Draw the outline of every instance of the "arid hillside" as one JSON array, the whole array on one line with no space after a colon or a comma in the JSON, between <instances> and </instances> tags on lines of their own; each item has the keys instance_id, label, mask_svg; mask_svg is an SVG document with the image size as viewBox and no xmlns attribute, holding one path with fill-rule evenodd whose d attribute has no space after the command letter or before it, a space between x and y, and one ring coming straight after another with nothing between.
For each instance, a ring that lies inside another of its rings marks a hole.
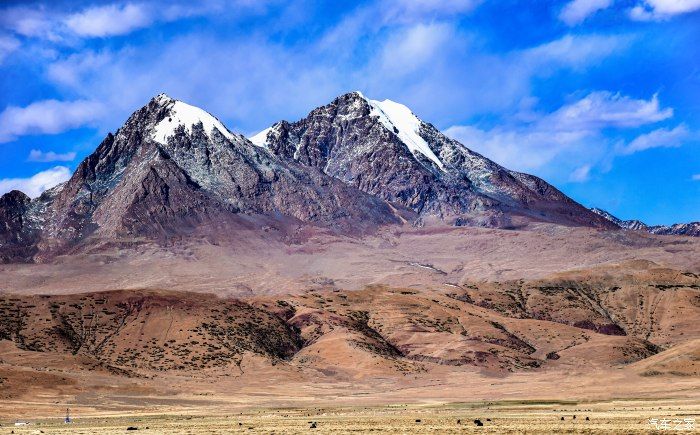
<instances>
[{"instance_id":1,"label":"arid hillside","mask_svg":"<svg viewBox=\"0 0 700 435\"><path fill-rule=\"evenodd\" d=\"M96 404L112 402L113 398L211 393L218 398L255 396L255 401L303 401L306 394L331 395L351 402L360 390L369 398L385 397L397 389L416 389L416 396L458 400L468 397L528 397L534 390L517 391L521 378L543 385L536 395L556 394L553 387L571 382L566 373L576 373L582 388L563 387L573 396L606 395L595 375L604 372L616 395L640 395L664 378L677 391L697 383L700 367L697 355L700 338L700 276L639 261L621 268L607 268L559 274L545 279L462 283L431 290L374 285L350 292L330 286L291 295L255 296L235 299L199 293L156 290L103 292L65 295L0 295L0 372L3 400L55 397L80 403L90 397ZM468 392L454 383L459 379L472 385L485 384L481 393ZM427 386L437 382L446 386L437 390ZM354 384L358 390L344 390Z\"/></svg>"}]
</instances>

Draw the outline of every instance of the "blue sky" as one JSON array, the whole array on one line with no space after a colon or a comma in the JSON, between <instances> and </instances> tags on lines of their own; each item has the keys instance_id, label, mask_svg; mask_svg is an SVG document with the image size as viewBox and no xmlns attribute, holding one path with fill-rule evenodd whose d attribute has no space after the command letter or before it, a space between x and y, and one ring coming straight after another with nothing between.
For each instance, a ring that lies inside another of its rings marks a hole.
<instances>
[{"instance_id":1,"label":"blue sky","mask_svg":"<svg viewBox=\"0 0 700 435\"><path fill-rule=\"evenodd\" d=\"M407 105L422 119L505 166L541 176L587 206L603 207L621 218L639 218L652 225L700 220L700 0L585 0L563 1L468 0L304 1L244 0L94 2L3 2L0 11L0 192L19 187L32 195L67 178L81 160L95 148L107 132L116 130L133 111L161 92L208 110L232 130L250 135L281 119L295 120L346 91L357 90L374 99L391 99Z\"/></svg>"}]
</instances>

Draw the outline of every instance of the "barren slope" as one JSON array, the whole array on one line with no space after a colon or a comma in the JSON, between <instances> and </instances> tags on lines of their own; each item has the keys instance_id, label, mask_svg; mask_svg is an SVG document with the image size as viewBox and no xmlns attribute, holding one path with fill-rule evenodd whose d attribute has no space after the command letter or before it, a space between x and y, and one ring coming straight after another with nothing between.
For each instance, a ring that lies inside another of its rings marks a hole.
<instances>
[{"instance_id":1,"label":"barren slope","mask_svg":"<svg viewBox=\"0 0 700 435\"><path fill-rule=\"evenodd\" d=\"M568 396L611 396L598 378L603 375L616 394L645 395L661 379L671 377L676 392L697 385L696 349L700 331L695 326L700 318L700 279L695 275L664 268L640 266L626 274L611 273L615 268L555 276L548 279L462 284L431 291L375 286L355 291L311 290L295 295L256 296L238 300L194 293L158 291L123 291L51 296L3 296L0 300L0 370L5 398L77 397L85 391L92 391L98 402L120 394L130 397L211 392L220 398L257 396L257 400L302 400L307 394L351 398L356 391L388 401L393 390L413 390L418 397L438 397L449 400L482 397L532 397L533 389L518 390L521 381L539 383L538 397L554 394L552 382L574 372L580 376L582 387L559 392ZM459 382L482 385L479 395L459 387ZM429 385L444 384L438 391ZM360 390L344 391L350 385Z\"/></svg>"},{"instance_id":2,"label":"barren slope","mask_svg":"<svg viewBox=\"0 0 700 435\"><path fill-rule=\"evenodd\" d=\"M0 291L16 293L76 293L90 291L149 288L207 292L235 296L297 292L312 288L360 289L369 284L384 284L401 287L422 288L442 288L471 281L543 278L558 272L604 266L624 265L631 261L644 260L675 269L700 273L700 240L686 237L659 236L621 231L602 231L546 225L520 231L462 227L396 228L361 238L344 237L302 227L285 232L263 228L251 221L231 229L224 240L210 241L206 235L173 241L165 245L100 245L83 254L58 257L54 263L34 265L0 265L3 282Z\"/></svg>"}]
</instances>

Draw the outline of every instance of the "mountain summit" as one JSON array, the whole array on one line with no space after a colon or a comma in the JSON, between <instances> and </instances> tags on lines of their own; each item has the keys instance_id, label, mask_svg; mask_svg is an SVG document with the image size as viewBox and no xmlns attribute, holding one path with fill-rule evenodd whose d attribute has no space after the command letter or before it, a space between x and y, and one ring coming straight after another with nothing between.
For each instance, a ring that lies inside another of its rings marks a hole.
<instances>
[{"instance_id":1,"label":"mountain summit","mask_svg":"<svg viewBox=\"0 0 700 435\"><path fill-rule=\"evenodd\" d=\"M203 110L161 94L133 114L116 133L108 135L92 154L80 164L70 180L31 201L23 194L15 192L3 196L0 202L0 249L4 261L40 259L64 252L73 247L114 239L161 239L205 230L212 238L231 234L231 229L272 227L281 228L298 223L307 223L342 232L360 233L380 225L401 223L396 208L315 169L274 155L264 149L255 146L242 136L231 132L217 119Z\"/></svg>"},{"instance_id":2,"label":"mountain summit","mask_svg":"<svg viewBox=\"0 0 700 435\"><path fill-rule=\"evenodd\" d=\"M306 117L296 122L281 121L251 138L253 143L283 157L315 168L365 192L405 206L418 213L422 220L437 219L461 225L470 224L507 227L533 221L544 221L568 225L580 225L612 228L611 223L577 203L538 177L508 170L441 133L434 126L419 119L404 105L388 100L380 101L368 99L361 92L351 92L337 98L329 104L315 109Z\"/></svg>"},{"instance_id":3,"label":"mountain summit","mask_svg":"<svg viewBox=\"0 0 700 435\"><path fill-rule=\"evenodd\" d=\"M137 111L113 134L109 133L93 153L82 161L69 181L32 200L20 192L12 192L0 197L0 261L44 261L60 254L110 243L161 240L193 235L222 240L240 239L241 230L260 238L273 227L278 238L293 237L305 227L358 236L387 225L440 223L509 227L540 221L562 224L617 228L612 222L584 208L541 179L504 168L440 133L435 127L417 118L406 106L390 101L374 101L355 91L339 97L330 104L313 110L305 119L292 123L282 121L249 140L227 129L218 119L201 109L161 94Z\"/></svg>"}]
</instances>

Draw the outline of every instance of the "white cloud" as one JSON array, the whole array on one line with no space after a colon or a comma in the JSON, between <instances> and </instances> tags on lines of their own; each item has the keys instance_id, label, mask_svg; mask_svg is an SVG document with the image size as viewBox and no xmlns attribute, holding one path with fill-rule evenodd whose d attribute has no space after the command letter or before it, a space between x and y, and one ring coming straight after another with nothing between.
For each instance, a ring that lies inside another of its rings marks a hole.
<instances>
[{"instance_id":1,"label":"white cloud","mask_svg":"<svg viewBox=\"0 0 700 435\"><path fill-rule=\"evenodd\" d=\"M561 38L523 51L520 56L522 62L534 69L547 71L547 67L561 68L563 66L573 68L583 68L597 63L630 44L631 38L626 36L578 35L566 35Z\"/></svg>"},{"instance_id":2,"label":"white cloud","mask_svg":"<svg viewBox=\"0 0 700 435\"><path fill-rule=\"evenodd\" d=\"M530 97L532 80L569 69L581 70L598 63L628 45L630 37L593 35L567 36L536 47L504 53L490 53L478 44L478 38L467 29L436 19L391 26L362 8L350 14L338 25L317 40L303 40L291 46L268 40L265 34L243 34L224 39L194 33L120 49L82 50L47 67L47 77L66 94L103 102L110 109L99 124L107 129L114 129L135 109L160 91L208 108L231 127L245 131L259 130L280 119L294 119L348 90L359 89L376 98L389 98L407 104L425 119L439 120L446 125L456 124L473 115L508 112L522 100ZM434 13L447 14L468 11L473 2L419 2L420 7L429 7ZM374 6L373 12L389 6L383 2Z\"/></svg>"},{"instance_id":3,"label":"white cloud","mask_svg":"<svg viewBox=\"0 0 700 435\"><path fill-rule=\"evenodd\" d=\"M96 102L84 100L71 101L41 100L24 107L8 106L0 115L0 143L12 141L19 136L30 134L54 134L85 125L100 118L103 113L103 106Z\"/></svg>"},{"instance_id":4,"label":"white cloud","mask_svg":"<svg viewBox=\"0 0 700 435\"><path fill-rule=\"evenodd\" d=\"M661 109L656 94L649 100L631 98L599 90L547 114L529 113L525 116L516 115L510 123L485 130L472 126L453 126L444 131L447 135L509 168L524 171L538 170L557 159L557 165L564 169L569 168L569 181L584 181L592 168L592 164L581 165L582 160L590 162L594 158L604 159L610 146L602 134L603 130L611 128L618 129L633 128L667 119L672 115L672 108ZM657 139L662 140L662 134L657 134ZM642 146L641 140L634 146ZM680 136L679 132L669 133Z\"/></svg>"},{"instance_id":5,"label":"white cloud","mask_svg":"<svg viewBox=\"0 0 700 435\"><path fill-rule=\"evenodd\" d=\"M629 14L630 18L636 21L650 21L656 19L655 15L652 10L650 10L643 6L637 5L630 9Z\"/></svg>"},{"instance_id":6,"label":"white cloud","mask_svg":"<svg viewBox=\"0 0 700 435\"><path fill-rule=\"evenodd\" d=\"M112 54L108 52L97 52L87 51L73 54L65 59L53 63L48 66L47 71L48 78L57 84L69 87L79 88L84 77L102 68L107 67L111 62L115 62Z\"/></svg>"},{"instance_id":7,"label":"white cloud","mask_svg":"<svg viewBox=\"0 0 700 435\"><path fill-rule=\"evenodd\" d=\"M2 63L7 56L16 50L20 47L20 42L15 38L8 36L4 36L0 35L0 63Z\"/></svg>"},{"instance_id":8,"label":"white cloud","mask_svg":"<svg viewBox=\"0 0 700 435\"><path fill-rule=\"evenodd\" d=\"M416 24L392 36L385 44L382 55L382 67L390 74L404 75L413 71L431 61L435 57L454 34L451 26L445 24L434 23L430 24ZM397 69L397 65L402 66Z\"/></svg>"},{"instance_id":9,"label":"white cloud","mask_svg":"<svg viewBox=\"0 0 700 435\"><path fill-rule=\"evenodd\" d=\"M27 160L34 162L66 162L73 161L76 156L76 152L57 153L53 151L44 152L40 150L32 149L29 154Z\"/></svg>"},{"instance_id":10,"label":"white cloud","mask_svg":"<svg viewBox=\"0 0 700 435\"><path fill-rule=\"evenodd\" d=\"M38 37L55 40L56 36L53 32L52 15L42 7L33 8L22 6L6 8L0 11L0 23L4 27L20 35L28 37Z\"/></svg>"},{"instance_id":11,"label":"white cloud","mask_svg":"<svg viewBox=\"0 0 700 435\"><path fill-rule=\"evenodd\" d=\"M263 10L268 2L264 1L237 0L229 2L217 0L202 0L195 2L187 2L183 0L160 4L148 1L116 2L87 7L81 10L69 12L58 8L48 8L42 5L18 6L0 9L0 25L19 35L72 45L80 38L101 38L127 34L136 30L148 27L159 22L171 22L185 18L217 13L226 9L230 10L252 12Z\"/></svg>"},{"instance_id":12,"label":"white cloud","mask_svg":"<svg viewBox=\"0 0 700 435\"><path fill-rule=\"evenodd\" d=\"M38 173L28 178L10 178L0 179L0 195L13 190L19 190L33 198L40 196L46 190L68 180L71 176L71 171L66 166L58 166Z\"/></svg>"},{"instance_id":13,"label":"white cloud","mask_svg":"<svg viewBox=\"0 0 700 435\"><path fill-rule=\"evenodd\" d=\"M590 164L586 164L579 167L572 172L569 177L569 181L574 182L584 182L589 180L590 176L590 172L592 168Z\"/></svg>"},{"instance_id":14,"label":"white cloud","mask_svg":"<svg viewBox=\"0 0 700 435\"><path fill-rule=\"evenodd\" d=\"M667 119L673 116L673 108L661 109L657 94L653 95L650 100L636 99L604 91L591 93L582 99L572 104L562 107L550 116L548 120L559 126L560 129L574 129L583 130L600 129L608 127L637 127L641 125L652 123Z\"/></svg>"},{"instance_id":15,"label":"white cloud","mask_svg":"<svg viewBox=\"0 0 700 435\"><path fill-rule=\"evenodd\" d=\"M390 64L382 61L384 54L397 46L395 35L405 35L406 26L396 30L380 44L380 59L370 59L364 68L357 72L352 87L362 89L375 98L389 98L406 104L422 117L429 120L439 120L445 125L455 124L471 116L497 113L501 115L512 111L520 102L531 97L533 80L548 77L561 71L571 71L582 72L627 47L632 38L625 36L603 36L599 35L567 36L533 47L500 54L485 51L480 45L479 39L465 29L441 23L439 28L434 23L429 29L442 31L436 39L442 42L431 51L427 61L419 62L396 63L389 69L384 66Z\"/></svg>"},{"instance_id":16,"label":"white cloud","mask_svg":"<svg viewBox=\"0 0 700 435\"><path fill-rule=\"evenodd\" d=\"M700 174L695 174L691 176L692 180L696 181L700 181Z\"/></svg>"},{"instance_id":17,"label":"white cloud","mask_svg":"<svg viewBox=\"0 0 700 435\"><path fill-rule=\"evenodd\" d=\"M127 3L123 5L112 4L103 6L99 6L86 9L78 13L70 15L65 19L65 24L71 31L80 36L87 37L101 37L126 34L136 29L147 27L153 22L155 18L145 6L140 4Z\"/></svg>"},{"instance_id":18,"label":"white cloud","mask_svg":"<svg viewBox=\"0 0 700 435\"><path fill-rule=\"evenodd\" d=\"M691 12L700 9L700 0L646 0L647 4L654 8L657 13L666 14L681 14Z\"/></svg>"},{"instance_id":19,"label":"white cloud","mask_svg":"<svg viewBox=\"0 0 700 435\"><path fill-rule=\"evenodd\" d=\"M540 169L561 154L581 147L583 139L587 137L586 133L551 130L543 126L530 125L516 126L502 126L484 130L473 126L453 126L443 131L446 135L458 141L467 147L480 153L508 168L525 172ZM591 152L590 147L584 147L587 153Z\"/></svg>"},{"instance_id":20,"label":"white cloud","mask_svg":"<svg viewBox=\"0 0 700 435\"><path fill-rule=\"evenodd\" d=\"M491 51L484 44L483 36L473 27L456 25L454 15L469 13L482 2L429 1L424 3L408 0L404 2L378 2L371 6L358 8L326 33L312 50L321 53L323 58L328 60L332 70L339 69L342 73L338 83L349 82L342 90L361 89L374 98L388 98L402 102L426 119L439 120L445 125L453 124L474 115L507 112L530 94L533 79L550 76L562 70L574 69L581 71L600 62L627 47L633 38L626 35L569 35L542 45L508 52ZM390 14L397 4L436 8L425 14ZM429 36L423 44L408 44L408 35L418 35L418 28ZM398 54L412 52L406 46L423 48L422 55L412 59ZM392 64L388 59L407 59Z\"/></svg>"},{"instance_id":21,"label":"white cloud","mask_svg":"<svg viewBox=\"0 0 700 435\"><path fill-rule=\"evenodd\" d=\"M676 15L694 12L700 10L700 0L643 0L631 9L629 13L631 18L639 21L662 20L668 19Z\"/></svg>"},{"instance_id":22,"label":"white cloud","mask_svg":"<svg viewBox=\"0 0 700 435\"><path fill-rule=\"evenodd\" d=\"M332 61L316 61L313 54L303 50L292 50L248 35L242 39L222 41L208 36L186 35L165 43L155 42L138 50L128 47L117 51L85 52L54 63L48 70L48 78L67 94L75 94L101 102L110 109L102 112L99 124L105 130L118 128L130 114L160 92L165 92L174 97L205 108L226 123L228 127L245 131L263 128L282 118L306 113L312 108L349 89L343 78L347 71L339 71Z\"/></svg>"},{"instance_id":23,"label":"white cloud","mask_svg":"<svg viewBox=\"0 0 700 435\"><path fill-rule=\"evenodd\" d=\"M579 24L586 20L590 16L601 10L605 9L611 6L614 0L572 0L564 6L558 18L570 26L574 26Z\"/></svg>"},{"instance_id":24,"label":"white cloud","mask_svg":"<svg viewBox=\"0 0 700 435\"><path fill-rule=\"evenodd\" d=\"M685 124L681 124L672 129L662 128L657 129L637 137L628 144L619 148L620 154L630 154L654 148L667 148L680 147L683 143L691 134Z\"/></svg>"}]
</instances>

